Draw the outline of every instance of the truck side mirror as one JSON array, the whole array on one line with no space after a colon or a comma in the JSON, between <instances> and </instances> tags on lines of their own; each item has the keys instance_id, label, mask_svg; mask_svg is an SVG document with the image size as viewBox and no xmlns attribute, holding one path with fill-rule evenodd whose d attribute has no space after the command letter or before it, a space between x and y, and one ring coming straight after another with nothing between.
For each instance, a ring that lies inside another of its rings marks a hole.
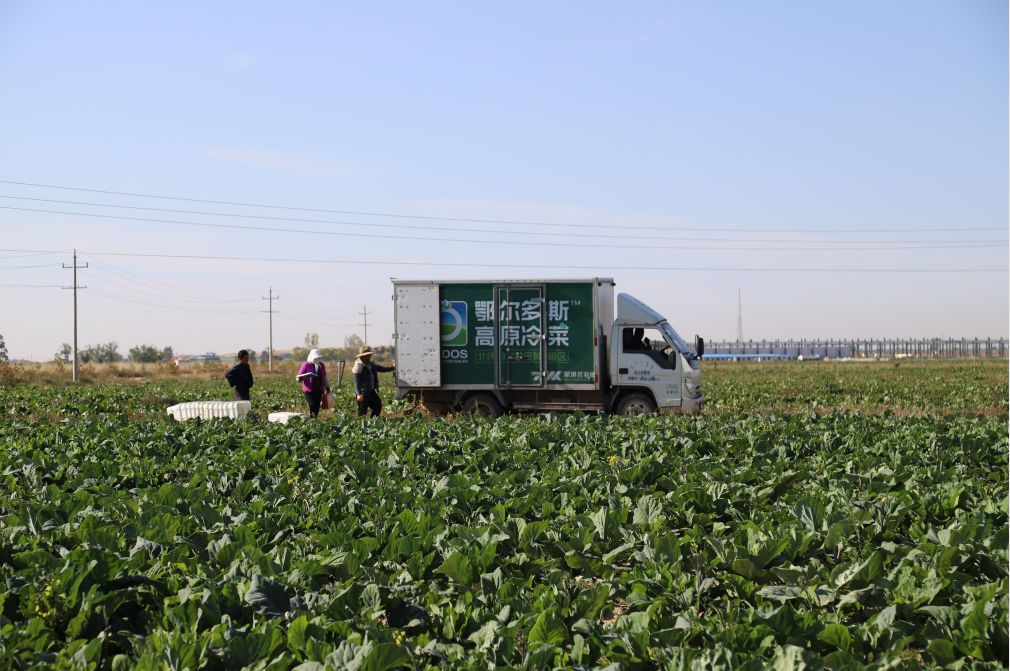
<instances>
[{"instance_id":1,"label":"truck side mirror","mask_svg":"<svg viewBox=\"0 0 1010 671\"><path fill-rule=\"evenodd\" d=\"M695 343L695 347L698 357L700 358L704 356L704 347L705 343L703 338L697 335L696 334Z\"/></svg>"}]
</instances>

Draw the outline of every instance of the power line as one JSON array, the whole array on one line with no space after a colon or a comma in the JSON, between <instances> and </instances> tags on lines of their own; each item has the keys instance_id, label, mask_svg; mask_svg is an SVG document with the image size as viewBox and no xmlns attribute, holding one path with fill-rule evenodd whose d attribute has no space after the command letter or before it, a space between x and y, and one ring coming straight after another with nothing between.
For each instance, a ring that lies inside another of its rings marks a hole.
<instances>
[{"instance_id":1,"label":"power line","mask_svg":"<svg viewBox=\"0 0 1010 671\"><path fill-rule=\"evenodd\" d=\"M585 266L561 264L534 264L518 263L506 264L388 261L298 258L268 257L246 257L215 255L193 255L113 252L89 252L93 255L104 256L126 256L144 258L178 258L182 259L269 262L315 263L343 265L358 265L381 266L386 265L420 267L515 268L578 270L593 270L605 272L616 270L739 272L828 272L929 273L937 272L948 273L1006 272L1006 268L964 268L942 269L925 268L909 269L883 268L870 269L856 268L771 268L737 267L647 266L640 265L630 266Z\"/></svg>"},{"instance_id":2,"label":"power line","mask_svg":"<svg viewBox=\"0 0 1010 671\"><path fill-rule=\"evenodd\" d=\"M68 253L67 250L34 250L14 249L4 250L0 249L0 252L5 253L12 252L10 253L25 252L29 252L23 256L31 255L54 254L58 254L60 255ZM10 258L16 258L15 256Z\"/></svg>"},{"instance_id":3,"label":"power line","mask_svg":"<svg viewBox=\"0 0 1010 671\"><path fill-rule=\"evenodd\" d=\"M314 317L305 315L300 313L295 313L290 310L285 310L286 320L297 324L315 327L322 327L332 329L347 329L356 327L359 324L341 323L336 323L318 319Z\"/></svg>"},{"instance_id":4,"label":"power line","mask_svg":"<svg viewBox=\"0 0 1010 671\"><path fill-rule=\"evenodd\" d=\"M586 224L568 224L555 222L476 218L449 217L369 211L358 211L294 206L209 199L108 190L7 180L0 180L2 184L142 198L269 209L363 216L469 223L478 223L577 228L594 228L613 229L612 225ZM939 228L895 229L806 229L805 232L838 233L864 232L871 233L984 231L1005 230L1005 227L966 227L960 228L943 227ZM624 225L620 228L631 230L671 230L729 232L797 232L792 229L761 229Z\"/></svg>"},{"instance_id":5,"label":"power line","mask_svg":"<svg viewBox=\"0 0 1010 671\"><path fill-rule=\"evenodd\" d=\"M134 298L144 299L148 298L152 298L156 300L170 302L174 304L186 303L195 304L201 307L211 308L215 305L234 302L226 299L199 299L166 295L144 290L104 277L98 277L99 284L107 284L122 290L126 291L128 295L135 294ZM106 272L99 268L93 268L91 269L100 272Z\"/></svg>"},{"instance_id":6,"label":"power line","mask_svg":"<svg viewBox=\"0 0 1010 671\"><path fill-rule=\"evenodd\" d=\"M500 229L482 230L442 226L390 224L290 217L281 217L223 212L146 207L119 204L25 197L0 194L0 198L83 206L211 216L270 221L309 223L391 229L422 230L469 233L515 235L515 230ZM618 234L590 233L590 237L612 239L692 241L700 242L786 243L805 244L809 243L826 244L913 244L931 245L927 249L947 247L934 247L941 244L967 245L971 243L996 241L958 240L882 240L869 241L849 240L762 240L750 238L737 239L731 238L701 238L693 236L630 235L624 232ZM568 232L544 231L531 231L523 235L529 235L570 238L572 234ZM311 231L304 229L251 227L251 230L258 230L306 233ZM889 247L886 249L917 249L920 247ZM91 216L105 216L97 213L73 213ZM28 210L42 212L51 212L47 210ZM806 250L818 248L794 248ZM708 249L705 247L698 247L694 249ZM143 222L148 219L136 219ZM177 222L188 224L192 222Z\"/></svg>"},{"instance_id":7,"label":"power line","mask_svg":"<svg viewBox=\"0 0 1010 671\"><path fill-rule=\"evenodd\" d=\"M286 319L300 324L324 326L330 328L352 328L358 325L356 324L339 322L320 318L318 314L314 314L310 311L306 311L293 306L289 302L285 310ZM284 300L288 301L291 299L287 298ZM336 319L341 319L341 316Z\"/></svg>"},{"instance_id":8,"label":"power line","mask_svg":"<svg viewBox=\"0 0 1010 671\"><path fill-rule=\"evenodd\" d=\"M56 264L50 263L46 264L31 265L13 266L0 266L0 270L13 270L24 269L47 268L54 268Z\"/></svg>"},{"instance_id":9,"label":"power line","mask_svg":"<svg viewBox=\"0 0 1010 671\"><path fill-rule=\"evenodd\" d=\"M131 297L119 296L96 290L92 290L93 295L98 296L117 301L130 303L149 307L186 312L213 314L258 314L257 310L230 310L208 309L195 308L162 303L154 303L144 300L138 300Z\"/></svg>"},{"instance_id":10,"label":"power line","mask_svg":"<svg viewBox=\"0 0 1010 671\"><path fill-rule=\"evenodd\" d=\"M318 308L318 305L312 305L293 298L290 295L285 299L287 304L302 309L306 314L313 315ZM346 313L341 313L331 318L342 319L351 319L356 318L355 315Z\"/></svg>"},{"instance_id":11,"label":"power line","mask_svg":"<svg viewBox=\"0 0 1010 671\"><path fill-rule=\"evenodd\" d=\"M247 299L219 298L195 297L191 295L148 286L140 288L104 277L100 280L134 293L155 298L160 300L189 302L201 304L240 303L259 301L255 298ZM142 281L139 276L132 279L123 278L109 270L97 266L91 269L105 275L132 282ZM91 255L81 255L91 259ZM102 264L101 260L95 262Z\"/></svg>"},{"instance_id":12,"label":"power line","mask_svg":"<svg viewBox=\"0 0 1010 671\"><path fill-rule=\"evenodd\" d=\"M28 257L46 255L50 255L54 252L30 252L32 253L18 254L8 256L0 257L4 260L9 260L19 258L24 258Z\"/></svg>"},{"instance_id":13,"label":"power line","mask_svg":"<svg viewBox=\"0 0 1010 671\"><path fill-rule=\"evenodd\" d=\"M55 285L33 284L0 284L0 288L61 288L62 285Z\"/></svg>"},{"instance_id":14,"label":"power line","mask_svg":"<svg viewBox=\"0 0 1010 671\"><path fill-rule=\"evenodd\" d=\"M194 298L185 293L166 290L154 286L153 291L164 292L167 296L142 290L104 278L101 282L106 282L132 293L139 294L143 297L152 297L161 301L179 301L181 296L183 302L194 303L228 303L261 301L261 298L244 299L222 298ZM330 328L352 328L355 324L333 322L322 319L312 313L313 308L303 310L298 308L301 303L289 297L285 301L292 304L286 310L288 320L303 324L315 324ZM88 255L82 254L98 265L91 269L106 274L118 267ZM213 310L214 313L242 314L251 314L255 311L243 311ZM172 306L161 306L170 309L187 311L191 308L173 304ZM145 277L136 273L128 273L135 281L146 281ZM134 304L151 305L149 301L141 300L134 300ZM148 281L152 285L161 284L176 287L180 285L156 282ZM128 300L117 296L116 300ZM209 312L198 308L198 312ZM98 266L105 266L108 271ZM103 296L111 297L108 293Z\"/></svg>"},{"instance_id":15,"label":"power line","mask_svg":"<svg viewBox=\"0 0 1010 671\"><path fill-rule=\"evenodd\" d=\"M172 283L152 279L148 277L128 270L119 266L82 254L101 266L108 272L120 275L126 279L133 278L150 285L153 289L186 297L196 294L204 300L214 300L203 298L209 293L224 295L251 295L255 293L248 290L226 290L203 288L196 289ZM239 299L230 299L223 299L234 302L250 302L258 300L257 298ZM160 287L168 287L171 289L164 289Z\"/></svg>"},{"instance_id":16,"label":"power line","mask_svg":"<svg viewBox=\"0 0 1010 671\"><path fill-rule=\"evenodd\" d=\"M172 296L165 296L145 291L104 278L101 281L141 296L126 296L97 291L92 291L94 295L113 300L155 308L206 314L255 314L255 310L208 309L179 304L179 299ZM329 328L352 328L354 324L332 322L319 319L317 315L302 314L300 311L288 309L287 312L289 320L296 323L320 325ZM200 299L200 303L228 303L257 301L261 299L237 299L221 298L219 299ZM174 295L183 296L182 301L191 303L199 301L179 292ZM112 268L116 267L88 256L93 262ZM133 277L143 280L143 276L130 272ZM151 297L162 302L154 303L147 297ZM108 272L96 267L91 269L101 272ZM177 301L172 303L164 301Z\"/></svg>"},{"instance_id":17,"label":"power line","mask_svg":"<svg viewBox=\"0 0 1010 671\"><path fill-rule=\"evenodd\" d=\"M619 245L608 243L551 242L520 240L487 240L467 238L444 238L343 232L203 222L149 218L7 206L0 206L0 209L72 216L209 228L258 231L375 239L500 245L530 247L547 247L652 250L656 249L689 250L754 251L752 248L702 247L679 245ZM760 251L872 251L876 249L889 251L903 249L944 249L954 247L985 247L1006 246L1007 240L978 240L964 245L908 247L848 248L837 247L823 248L815 247L761 248ZM765 244L769 242L791 242L802 243L806 241L783 240L727 239L723 241L753 244ZM883 243L901 243L901 241L879 241ZM840 240L840 244L852 244Z\"/></svg>"},{"instance_id":18,"label":"power line","mask_svg":"<svg viewBox=\"0 0 1010 671\"><path fill-rule=\"evenodd\" d=\"M1008 273L1008 268L840 268L815 267L805 268L762 267L729 267L618 265L596 266L589 265L516 263L496 264L479 262L467 263L442 262L300 258L215 255L198 255L128 252L103 252L89 251L88 256L177 259L216 261L291 263L311 263L332 265L479 268L558 270L609 273L616 271L720 272L845 273L991 273ZM0 249L0 252L21 250L10 250ZM51 253L65 253L58 250Z\"/></svg>"}]
</instances>

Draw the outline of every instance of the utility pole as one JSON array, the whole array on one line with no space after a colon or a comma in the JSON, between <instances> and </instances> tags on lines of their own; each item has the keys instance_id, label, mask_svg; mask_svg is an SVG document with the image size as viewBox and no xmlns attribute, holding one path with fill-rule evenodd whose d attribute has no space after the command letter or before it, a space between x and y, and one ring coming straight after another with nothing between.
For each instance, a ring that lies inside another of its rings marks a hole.
<instances>
[{"instance_id":1,"label":"utility pole","mask_svg":"<svg viewBox=\"0 0 1010 671\"><path fill-rule=\"evenodd\" d=\"M77 382L79 377L78 348L78 313L77 292L79 288L83 289L87 286L79 286L77 280L77 270L89 267L87 263L82 266L78 265L77 260L76 247L73 252L73 263L69 266L63 263L61 268L73 270L73 283L71 287L63 286L62 289L73 289L73 345L72 376L73 382Z\"/></svg>"},{"instance_id":2,"label":"utility pole","mask_svg":"<svg viewBox=\"0 0 1010 671\"><path fill-rule=\"evenodd\" d=\"M268 361L268 371L272 373L273 351L272 326L272 317L275 312L272 307L272 302L279 299L279 296L274 295L272 292L272 286L268 286L268 297L262 297L262 300L268 300L268 310L266 311L269 315L269 338Z\"/></svg>"},{"instance_id":3,"label":"utility pole","mask_svg":"<svg viewBox=\"0 0 1010 671\"><path fill-rule=\"evenodd\" d=\"M742 304L741 291L738 287L738 309L737 332L737 341L742 343L743 339L742 316Z\"/></svg>"},{"instance_id":4,"label":"utility pole","mask_svg":"<svg viewBox=\"0 0 1010 671\"><path fill-rule=\"evenodd\" d=\"M367 309L367 305L363 305L363 311L359 313L363 317L363 321L361 324L363 327L363 338L366 345L368 344L367 331L369 324L367 320L368 315L371 314Z\"/></svg>"}]
</instances>

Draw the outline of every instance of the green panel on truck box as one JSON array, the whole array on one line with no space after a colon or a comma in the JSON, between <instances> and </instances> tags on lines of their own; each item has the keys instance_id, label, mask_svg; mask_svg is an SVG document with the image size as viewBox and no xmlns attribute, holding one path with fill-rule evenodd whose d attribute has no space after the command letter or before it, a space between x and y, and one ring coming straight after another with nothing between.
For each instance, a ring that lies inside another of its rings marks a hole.
<instances>
[{"instance_id":1,"label":"green panel on truck box","mask_svg":"<svg viewBox=\"0 0 1010 671\"><path fill-rule=\"evenodd\" d=\"M542 286L508 286L499 285L497 289L498 311L499 357L498 384L503 387L542 386L542 358L544 347L544 311L545 303Z\"/></svg>"},{"instance_id":2,"label":"green panel on truck box","mask_svg":"<svg viewBox=\"0 0 1010 671\"><path fill-rule=\"evenodd\" d=\"M440 288L441 375L443 385L490 385L495 383L494 353L495 347L495 317L493 303L493 288L491 284L442 284Z\"/></svg>"},{"instance_id":3,"label":"green panel on truck box","mask_svg":"<svg viewBox=\"0 0 1010 671\"><path fill-rule=\"evenodd\" d=\"M548 283L546 287L547 362L548 384L594 384L596 370L594 358L594 344L595 328L593 283Z\"/></svg>"},{"instance_id":4,"label":"green panel on truck box","mask_svg":"<svg viewBox=\"0 0 1010 671\"><path fill-rule=\"evenodd\" d=\"M510 324L494 301L494 291L511 285L497 284L440 284L441 363L443 385L490 385L496 383L495 352L498 343L515 335L510 331L504 331ZM546 282L545 308L547 385L568 384L591 384L595 382L594 340L596 319L594 313L593 282L563 283ZM524 283L516 282L518 292ZM526 379L525 384L533 383L533 379ZM518 378L513 383L523 383Z\"/></svg>"}]
</instances>

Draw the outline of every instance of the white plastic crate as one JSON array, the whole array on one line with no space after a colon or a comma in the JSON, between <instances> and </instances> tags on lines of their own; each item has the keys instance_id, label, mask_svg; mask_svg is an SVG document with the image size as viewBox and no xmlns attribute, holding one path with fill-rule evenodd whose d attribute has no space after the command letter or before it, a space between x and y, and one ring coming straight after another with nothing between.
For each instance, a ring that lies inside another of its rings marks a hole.
<instances>
[{"instance_id":1,"label":"white plastic crate","mask_svg":"<svg viewBox=\"0 0 1010 671\"><path fill-rule=\"evenodd\" d=\"M290 412L274 412L268 414L268 421L270 422L286 424L291 419L295 417L304 417L304 413Z\"/></svg>"},{"instance_id":2,"label":"white plastic crate","mask_svg":"<svg viewBox=\"0 0 1010 671\"><path fill-rule=\"evenodd\" d=\"M221 417L237 420L242 419L248 414L251 408L251 401L193 401L170 406L167 410L168 414L178 421L197 418L206 419Z\"/></svg>"}]
</instances>

